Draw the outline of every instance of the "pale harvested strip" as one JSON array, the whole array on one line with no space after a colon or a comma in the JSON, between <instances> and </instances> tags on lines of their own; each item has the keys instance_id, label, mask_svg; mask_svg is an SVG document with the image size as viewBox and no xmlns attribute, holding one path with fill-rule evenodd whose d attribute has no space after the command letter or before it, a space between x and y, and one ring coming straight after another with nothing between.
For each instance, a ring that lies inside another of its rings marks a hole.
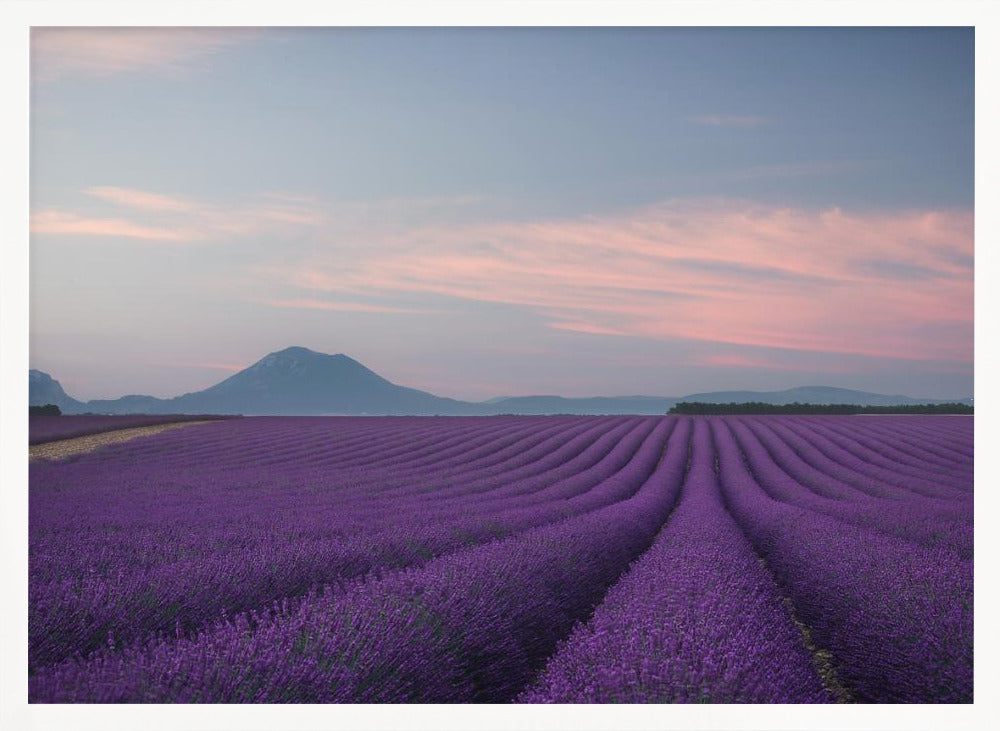
<instances>
[{"instance_id":1,"label":"pale harvested strip","mask_svg":"<svg viewBox=\"0 0 1000 731\"><path fill-rule=\"evenodd\" d=\"M50 442L29 446L29 460L42 459L62 459L77 454L92 451L104 445L128 441L140 437L147 436L174 429L199 424L209 423L213 420L201 420L197 421L175 422L149 426L114 430L86 436Z\"/></svg>"}]
</instances>

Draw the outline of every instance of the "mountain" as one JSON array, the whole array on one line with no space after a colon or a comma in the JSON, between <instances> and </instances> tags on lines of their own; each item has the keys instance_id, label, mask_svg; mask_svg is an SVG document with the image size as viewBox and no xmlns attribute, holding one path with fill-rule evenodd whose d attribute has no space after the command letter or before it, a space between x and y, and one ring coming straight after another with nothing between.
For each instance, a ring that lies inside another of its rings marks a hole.
<instances>
[{"instance_id":1,"label":"mountain","mask_svg":"<svg viewBox=\"0 0 1000 731\"><path fill-rule=\"evenodd\" d=\"M847 389L823 386L804 386L778 391L723 391L692 394L684 397L678 401L710 403L732 403L755 402L782 405L794 403L831 404L848 404L882 406L928 404L952 402L953 400L911 398L903 395L887 395ZM963 399L962 402L971 404L971 399Z\"/></svg>"},{"instance_id":2,"label":"mountain","mask_svg":"<svg viewBox=\"0 0 1000 731\"><path fill-rule=\"evenodd\" d=\"M508 397L482 402L492 407L495 413L526 414L566 414L599 415L622 414L655 415L665 414L679 399L669 397L637 396L571 398L549 395Z\"/></svg>"},{"instance_id":3,"label":"mountain","mask_svg":"<svg viewBox=\"0 0 1000 731\"><path fill-rule=\"evenodd\" d=\"M29 406L43 406L47 404L53 404L57 406L64 412L78 410L83 404L67 395L58 381L52 379L50 375L39 370L31 369L29 373Z\"/></svg>"},{"instance_id":4,"label":"mountain","mask_svg":"<svg viewBox=\"0 0 1000 731\"><path fill-rule=\"evenodd\" d=\"M665 397L643 396L571 398L549 395L499 398L482 403L491 405L498 413L527 414L632 414L647 415L664 414L678 402L728 403L739 402L758 402L781 405L795 403L876 405L880 406L935 403L947 403L955 400L918 399L900 395L888 395L824 386L805 386L779 391L722 391L692 394L684 397ZM958 400L972 406L972 398Z\"/></svg>"},{"instance_id":5,"label":"mountain","mask_svg":"<svg viewBox=\"0 0 1000 731\"><path fill-rule=\"evenodd\" d=\"M33 405L56 404L65 413L103 413L293 415L480 415L511 414L664 414L678 401L718 403L756 401L776 404L799 403L881 405L943 403L939 400L884 395L822 386L811 386L771 392L730 391L693 394L682 398L645 396L570 398L548 395L497 398L478 403L450 399L392 383L345 354L328 355L300 347L291 347L269 354L247 368L209 388L168 399L133 394L116 399L94 400L84 403L71 398L48 374L35 370L30 371L29 402Z\"/></svg>"},{"instance_id":6,"label":"mountain","mask_svg":"<svg viewBox=\"0 0 1000 731\"><path fill-rule=\"evenodd\" d=\"M454 415L478 413L474 405L393 384L346 355L327 355L301 347L291 347L268 355L249 367L207 389L168 399L132 395L113 400L92 400L79 409L103 413L193 413L267 415L320 415L327 414L350 415L374 414L385 415Z\"/></svg>"},{"instance_id":7,"label":"mountain","mask_svg":"<svg viewBox=\"0 0 1000 731\"><path fill-rule=\"evenodd\" d=\"M250 367L203 391L185 395L172 400L183 412L193 409L207 413L280 414L464 414L474 412L472 405L392 383L346 355L327 355L301 347L292 347L268 355Z\"/></svg>"}]
</instances>

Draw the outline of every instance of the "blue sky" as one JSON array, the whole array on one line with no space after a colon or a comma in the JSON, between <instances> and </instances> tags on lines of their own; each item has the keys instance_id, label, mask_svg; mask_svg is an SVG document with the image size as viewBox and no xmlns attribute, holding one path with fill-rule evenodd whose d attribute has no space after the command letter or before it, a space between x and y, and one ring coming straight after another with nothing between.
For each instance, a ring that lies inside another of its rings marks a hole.
<instances>
[{"instance_id":1,"label":"blue sky","mask_svg":"<svg viewBox=\"0 0 1000 731\"><path fill-rule=\"evenodd\" d=\"M33 34L32 124L31 359L80 399L142 393L165 396L206 387L266 353L292 344L351 355L396 382L466 399L530 393L674 395L725 388L776 388L818 383L937 398L972 395L974 43L971 29L645 29L272 29L41 29Z\"/></svg>"}]
</instances>

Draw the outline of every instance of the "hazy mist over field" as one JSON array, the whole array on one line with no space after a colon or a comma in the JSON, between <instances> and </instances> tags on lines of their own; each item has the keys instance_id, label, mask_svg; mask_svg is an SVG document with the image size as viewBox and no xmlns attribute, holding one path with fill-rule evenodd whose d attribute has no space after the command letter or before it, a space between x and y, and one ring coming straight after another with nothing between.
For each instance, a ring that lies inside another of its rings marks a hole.
<instances>
[{"instance_id":1,"label":"hazy mist over field","mask_svg":"<svg viewBox=\"0 0 1000 731\"><path fill-rule=\"evenodd\" d=\"M973 395L973 31L969 29L169 29L40 28L32 32L31 366L53 375L73 397L85 400L143 393L165 398L207 388L292 343L324 353L346 353L397 383L460 400L525 395L672 395L728 389L780 390L809 383L935 399Z\"/></svg>"}]
</instances>

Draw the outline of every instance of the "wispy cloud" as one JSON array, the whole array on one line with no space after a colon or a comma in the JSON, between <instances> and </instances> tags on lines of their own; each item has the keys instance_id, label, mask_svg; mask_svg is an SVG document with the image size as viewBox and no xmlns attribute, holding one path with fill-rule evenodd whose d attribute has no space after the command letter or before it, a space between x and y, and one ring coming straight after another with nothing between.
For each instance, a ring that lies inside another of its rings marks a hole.
<instances>
[{"instance_id":1,"label":"wispy cloud","mask_svg":"<svg viewBox=\"0 0 1000 731\"><path fill-rule=\"evenodd\" d=\"M112 186L101 186L90 188L84 191L88 195L126 207L152 211L188 211L193 210L197 207L195 203L179 198L161 194Z\"/></svg>"},{"instance_id":2,"label":"wispy cloud","mask_svg":"<svg viewBox=\"0 0 1000 731\"><path fill-rule=\"evenodd\" d=\"M203 369L218 370L235 373L246 368L248 364L240 364L216 362L179 362L171 364L176 367Z\"/></svg>"},{"instance_id":3,"label":"wispy cloud","mask_svg":"<svg viewBox=\"0 0 1000 731\"><path fill-rule=\"evenodd\" d=\"M53 210L44 210L31 215L30 222L30 232L36 234L48 234L59 235L121 237L154 241L180 242L193 240L197 236L192 232L181 229L161 228L139 224L128 220L117 218L97 218L85 217L70 213Z\"/></svg>"},{"instance_id":4,"label":"wispy cloud","mask_svg":"<svg viewBox=\"0 0 1000 731\"><path fill-rule=\"evenodd\" d=\"M972 215L969 211L905 211L851 214L838 209L814 210L759 206L734 200L675 201L617 216L520 223L500 222L450 226L428 226L368 238L366 248L328 258L322 252L299 264L273 268L267 275L308 292L388 297L414 293L531 308L555 329L585 333L627 335L658 339L674 338L811 351L912 359L971 360L971 342L964 328L945 327L940 338L923 338L913 329L918 322L972 322L973 284L970 270L962 265L973 252ZM858 267L858 260L877 260L878 267Z\"/></svg>"},{"instance_id":5,"label":"wispy cloud","mask_svg":"<svg viewBox=\"0 0 1000 731\"><path fill-rule=\"evenodd\" d=\"M298 193L270 192L253 195L241 201L220 202L155 191L105 185L87 188L82 191L86 197L80 205L59 209L50 207L32 216L32 233L69 236L99 233L158 241L222 241L234 238L285 234L305 231L326 232L333 236L352 236L360 240L412 230L420 222L467 217L489 199L473 195L378 199L361 202L346 201L326 202L313 195Z\"/></svg>"},{"instance_id":6,"label":"wispy cloud","mask_svg":"<svg viewBox=\"0 0 1000 731\"><path fill-rule=\"evenodd\" d=\"M142 72L176 75L190 71L197 61L227 48L260 37L261 31L248 28L189 28L153 27L139 28L122 27L110 28L39 27L32 30L31 45L32 78L36 81L51 81L64 77L96 76L101 77Z\"/></svg>"},{"instance_id":7,"label":"wispy cloud","mask_svg":"<svg viewBox=\"0 0 1000 731\"><path fill-rule=\"evenodd\" d=\"M720 127L753 127L762 126L767 124L771 121L764 117L753 115L708 114L691 117L690 121L700 125Z\"/></svg>"},{"instance_id":8,"label":"wispy cloud","mask_svg":"<svg viewBox=\"0 0 1000 731\"><path fill-rule=\"evenodd\" d=\"M320 211L310 209L304 206L273 206L260 209L259 216L268 220L305 226L317 226L322 224L327 220L327 216Z\"/></svg>"},{"instance_id":9,"label":"wispy cloud","mask_svg":"<svg viewBox=\"0 0 1000 731\"><path fill-rule=\"evenodd\" d=\"M806 366L799 362L787 362L777 357L765 357L753 354L732 352L725 352L712 354L704 354L693 359L692 365L717 368L733 369L739 371L751 370L801 372L806 369L812 372L837 373L847 373L851 370L835 361L811 362Z\"/></svg>"},{"instance_id":10,"label":"wispy cloud","mask_svg":"<svg viewBox=\"0 0 1000 731\"><path fill-rule=\"evenodd\" d=\"M407 308L355 302L322 300L314 299L287 299L285 300L261 300L262 303L272 307L329 311L378 313L389 314L427 314L429 310Z\"/></svg>"},{"instance_id":11,"label":"wispy cloud","mask_svg":"<svg viewBox=\"0 0 1000 731\"><path fill-rule=\"evenodd\" d=\"M876 258L863 258L852 263L858 271L867 275L871 275L888 280L893 280L901 282L911 282L923 280L940 279L945 276L957 278L967 278L967 273L957 269L946 272L939 266L931 266L916 264L911 262Z\"/></svg>"},{"instance_id":12,"label":"wispy cloud","mask_svg":"<svg viewBox=\"0 0 1000 731\"><path fill-rule=\"evenodd\" d=\"M92 203L77 210L44 209L32 215L30 229L32 233L67 236L100 235L125 237L164 242L225 240L234 237L271 233L292 228L316 228L327 222L329 217L324 207L301 200L269 198L251 200L244 203L222 204L155 192L114 186L98 186L85 189L83 193L101 204ZM130 218L105 216L108 210L117 211L127 208Z\"/></svg>"},{"instance_id":13,"label":"wispy cloud","mask_svg":"<svg viewBox=\"0 0 1000 731\"><path fill-rule=\"evenodd\" d=\"M264 241L278 237L302 243L280 249L281 262L250 260L242 269L258 301L275 308L357 313L424 313L461 309L463 301L527 308L551 329L598 337L607 335L769 347L796 351L971 363L973 296L973 215L965 210L910 210L852 213L837 208L814 209L767 206L729 199L675 200L614 215L527 221L467 219L473 199L378 201L362 204L329 203L301 193L270 193L227 204L105 185L87 190L91 208L74 212L47 209L32 215L31 232L67 236L116 236L160 242ZM429 310L399 305L415 298L441 308ZM127 207L130 219L107 213Z\"/></svg>"},{"instance_id":14,"label":"wispy cloud","mask_svg":"<svg viewBox=\"0 0 1000 731\"><path fill-rule=\"evenodd\" d=\"M548 323L548 326L553 329L596 335L627 336L631 334L628 331L616 329L612 327L585 321L575 321L553 320Z\"/></svg>"}]
</instances>

